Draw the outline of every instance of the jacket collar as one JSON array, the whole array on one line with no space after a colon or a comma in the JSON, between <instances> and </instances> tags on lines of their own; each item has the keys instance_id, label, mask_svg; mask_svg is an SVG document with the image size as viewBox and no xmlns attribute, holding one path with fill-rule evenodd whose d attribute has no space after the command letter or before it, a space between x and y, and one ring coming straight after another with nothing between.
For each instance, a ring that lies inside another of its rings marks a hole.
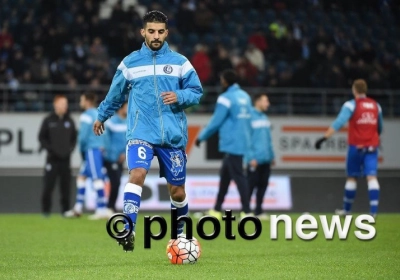
<instances>
[{"instance_id":1,"label":"jacket collar","mask_svg":"<svg viewBox=\"0 0 400 280\"><path fill-rule=\"evenodd\" d=\"M233 91L241 88L240 87L237 83L235 83L233 84L226 89L226 92Z\"/></svg>"},{"instance_id":2,"label":"jacket collar","mask_svg":"<svg viewBox=\"0 0 400 280\"><path fill-rule=\"evenodd\" d=\"M154 56L161 56L170 51L170 49L168 44L165 40L160 50L155 51L151 50L146 44L144 41L140 50L141 53L145 55Z\"/></svg>"}]
</instances>

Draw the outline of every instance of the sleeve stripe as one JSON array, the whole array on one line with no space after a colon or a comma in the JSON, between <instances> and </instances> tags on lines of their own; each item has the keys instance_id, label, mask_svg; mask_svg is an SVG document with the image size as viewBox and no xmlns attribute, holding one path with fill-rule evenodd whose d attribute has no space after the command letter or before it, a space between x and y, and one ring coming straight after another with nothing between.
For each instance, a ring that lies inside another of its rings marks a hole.
<instances>
[{"instance_id":1,"label":"sleeve stripe","mask_svg":"<svg viewBox=\"0 0 400 280\"><path fill-rule=\"evenodd\" d=\"M182 66L181 71L181 77L185 76L187 73L193 69L194 69L192 65L188 59Z\"/></svg>"},{"instance_id":2,"label":"sleeve stripe","mask_svg":"<svg viewBox=\"0 0 400 280\"><path fill-rule=\"evenodd\" d=\"M355 107L354 103L350 102L352 101L347 101L346 103L345 101L344 107L346 107L350 109L352 111L354 111Z\"/></svg>"},{"instance_id":3,"label":"sleeve stripe","mask_svg":"<svg viewBox=\"0 0 400 280\"><path fill-rule=\"evenodd\" d=\"M223 105L228 108L230 108L231 104L230 100L228 98L222 96L218 97L217 102L218 103L219 103Z\"/></svg>"},{"instance_id":4,"label":"sleeve stripe","mask_svg":"<svg viewBox=\"0 0 400 280\"><path fill-rule=\"evenodd\" d=\"M381 104L377 104L378 108L378 112L381 113L382 113L382 109L380 105Z\"/></svg>"},{"instance_id":5,"label":"sleeve stripe","mask_svg":"<svg viewBox=\"0 0 400 280\"><path fill-rule=\"evenodd\" d=\"M91 124L93 123L93 122L92 118L88 115L86 114L82 114L80 117L80 122Z\"/></svg>"},{"instance_id":6,"label":"sleeve stripe","mask_svg":"<svg viewBox=\"0 0 400 280\"><path fill-rule=\"evenodd\" d=\"M129 70L126 66L122 60L121 62L117 68L117 69L121 71L125 79L129 81L130 80L132 80L132 77Z\"/></svg>"}]
</instances>

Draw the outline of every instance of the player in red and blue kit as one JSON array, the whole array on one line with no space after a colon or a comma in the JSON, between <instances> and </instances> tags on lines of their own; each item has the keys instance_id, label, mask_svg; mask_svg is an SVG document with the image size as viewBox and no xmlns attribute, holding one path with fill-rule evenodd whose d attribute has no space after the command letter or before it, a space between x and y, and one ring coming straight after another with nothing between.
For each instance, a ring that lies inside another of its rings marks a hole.
<instances>
[{"instance_id":1,"label":"player in red and blue kit","mask_svg":"<svg viewBox=\"0 0 400 280\"><path fill-rule=\"evenodd\" d=\"M361 79L353 81L352 91L355 99L346 102L342 107L340 113L322 138L318 139L315 145L316 149L320 149L323 142L330 137L344 125L349 122L348 141L348 151L346 165L347 180L345 186L345 190L343 204L343 209L336 210L336 214L341 215L345 215L349 214L355 197L358 177L367 177L370 205L370 214L375 217L378 209L379 195L380 187L377 178L378 156L378 148L380 144L380 136L383 126L382 110L379 104L374 100L366 96L367 88L367 83Z\"/></svg>"}]
</instances>

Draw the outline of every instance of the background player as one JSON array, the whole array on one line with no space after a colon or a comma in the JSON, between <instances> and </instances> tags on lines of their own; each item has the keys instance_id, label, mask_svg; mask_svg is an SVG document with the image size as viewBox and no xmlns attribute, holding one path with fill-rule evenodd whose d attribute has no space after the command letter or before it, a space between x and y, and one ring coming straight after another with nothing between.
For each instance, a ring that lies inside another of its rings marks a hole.
<instances>
[{"instance_id":1,"label":"background player","mask_svg":"<svg viewBox=\"0 0 400 280\"><path fill-rule=\"evenodd\" d=\"M367 88L367 83L362 79L353 81L352 90L355 99L345 102L337 118L328 129L323 137L317 140L315 144L316 149L320 149L323 142L330 137L344 125L349 121L348 144L349 144L346 164L347 180L345 186L343 209L336 210L336 214L343 215L349 214L355 197L357 184L356 177L367 176L370 205L370 214L376 216L378 208L380 186L377 179L378 155L378 148L380 144L379 137L383 128L383 120L381 107L377 102L366 96Z\"/></svg>"},{"instance_id":2,"label":"background player","mask_svg":"<svg viewBox=\"0 0 400 280\"><path fill-rule=\"evenodd\" d=\"M229 69L222 72L220 79L224 92L218 97L216 107L213 115L209 123L200 133L195 145L199 146L201 142L206 140L218 131L219 133L219 151L225 153L220 172L220 176L219 191L214 209L209 209L208 214L220 219L222 218L221 209L231 181L233 179L237 186L241 198L242 208L241 217L248 215L252 215L249 205L248 192L248 187L243 168L243 160L250 147L251 119L251 100L247 92L243 91L237 83L238 79L237 74L232 70Z\"/></svg>"},{"instance_id":3,"label":"background player","mask_svg":"<svg viewBox=\"0 0 400 280\"><path fill-rule=\"evenodd\" d=\"M110 181L111 188L107 207L114 212L116 212L115 206L119 191L123 169L123 164L126 159L126 150L127 112L127 105L126 101L117 112L117 114L110 118L105 124L106 131L105 136L105 143L106 141L104 156L104 165L107 171L107 175Z\"/></svg>"},{"instance_id":4,"label":"background player","mask_svg":"<svg viewBox=\"0 0 400 280\"><path fill-rule=\"evenodd\" d=\"M80 117L80 124L78 136L78 142L83 161L80 172L77 178L77 191L76 202L72 210L67 211L64 215L66 217L77 217L81 216L85 197L86 181L87 178L91 178L93 186L97 193L97 207L95 213L88 218L93 220L109 218L111 214L106 207L104 189L104 175L102 171L103 165L103 151L105 147L104 136L100 137L96 137L92 132L92 126L97 117L97 111L95 107L97 99L97 96L93 93L89 92L82 95L81 94L80 105L84 111Z\"/></svg>"},{"instance_id":5,"label":"background player","mask_svg":"<svg viewBox=\"0 0 400 280\"><path fill-rule=\"evenodd\" d=\"M247 169L247 174L249 189L249 198L251 202L251 197L255 189L257 189L256 198L256 206L253 213L261 220L268 220L269 216L263 212L262 205L265 194L268 186L270 174L270 169L274 159L274 153L270 129L271 125L270 121L265 113L268 109L270 105L268 97L266 94L261 93L254 96L254 106L251 112L251 125L252 129L251 134L251 147L246 157Z\"/></svg>"},{"instance_id":6,"label":"background player","mask_svg":"<svg viewBox=\"0 0 400 280\"><path fill-rule=\"evenodd\" d=\"M100 135L104 130L104 122L121 106L125 99L125 94L130 93L128 102L127 159L129 174L129 180L124 189L124 208L123 212L129 216L135 224L140 206L142 188L153 157L157 156L160 167L160 178L165 176L171 200L171 207L176 208L178 216L184 216L188 214L188 204L185 190L186 170L186 148L188 136L187 127L187 121L184 109L199 103L203 90L197 73L187 58L171 50L166 40L168 33L168 19L161 11L150 11L143 17L143 27L140 32L145 41L140 50L135 51L123 59L116 72L109 91L105 99L98 108L98 118L93 127L95 134ZM120 242L126 252L134 250L135 229L134 225L132 234ZM178 235L183 234L184 222L179 222L178 227Z\"/></svg>"}]
</instances>

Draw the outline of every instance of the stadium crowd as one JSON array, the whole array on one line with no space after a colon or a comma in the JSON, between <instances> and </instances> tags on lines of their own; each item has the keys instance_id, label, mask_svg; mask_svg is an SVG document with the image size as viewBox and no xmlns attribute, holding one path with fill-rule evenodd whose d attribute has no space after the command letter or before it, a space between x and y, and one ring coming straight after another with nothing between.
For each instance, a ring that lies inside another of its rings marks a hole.
<instances>
[{"instance_id":1,"label":"stadium crowd","mask_svg":"<svg viewBox=\"0 0 400 280\"><path fill-rule=\"evenodd\" d=\"M293 0L254 0L250 1L230 0L123 0L82 1L66 0L1 0L0 63L0 83L16 87L20 84L63 84L73 87L79 84L106 85L110 83L117 65L123 57L141 46L143 40L140 34L141 18L148 9L160 9L169 16L169 28L174 30L168 40L172 48L186 55L195 67L204 85L218 85L218 72L223 69L233 67L239 72L242 86L348 88L354 78L367 78L370 88L400 89L400 51L399 6L395 1Z\"/></svg>"}]
</instances>

